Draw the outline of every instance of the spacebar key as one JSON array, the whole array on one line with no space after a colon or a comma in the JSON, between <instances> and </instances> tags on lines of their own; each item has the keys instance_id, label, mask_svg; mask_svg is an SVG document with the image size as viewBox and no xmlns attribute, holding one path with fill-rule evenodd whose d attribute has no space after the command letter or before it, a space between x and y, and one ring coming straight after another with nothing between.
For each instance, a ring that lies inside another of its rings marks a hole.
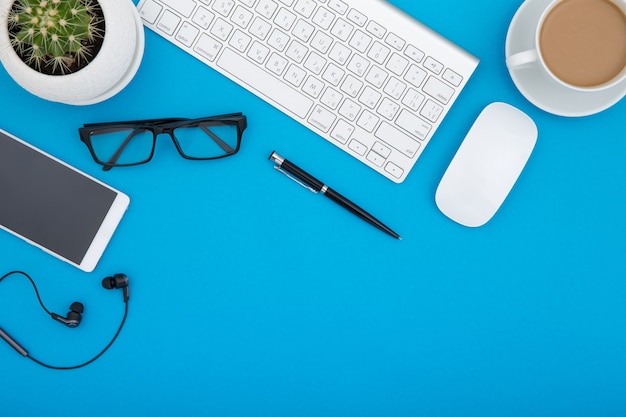
<instances>
[{"instance_id":1,"label":"spacebar key","mask_svg":"<svg viewBox=\"0 0 626 417\"><path fill-rule=\"evenodd\" d=\"M309 99L261 68L227 48L216 63L219 67L243 83L245 88L249 87L253 93L257 92L263 95L263 98L267 98L272 102L277 104L288 110L303 119L304 119L313 105L313 101Z\"/></svg>"}]
</instances>

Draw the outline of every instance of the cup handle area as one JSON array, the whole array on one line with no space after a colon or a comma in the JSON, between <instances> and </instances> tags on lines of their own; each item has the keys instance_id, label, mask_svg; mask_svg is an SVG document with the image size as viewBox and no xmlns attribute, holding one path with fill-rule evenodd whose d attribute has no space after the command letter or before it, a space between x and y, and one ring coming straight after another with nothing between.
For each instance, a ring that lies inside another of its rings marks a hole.
<instances>
[{"instance_id":1,"label":"cup handle area","mask_svg":"<svg viewBox=\"0 0 626 417\"><path fill-rule=\"evenodd\" d=\"M537 51L534 49L525 51L512 55L506 59L506 64L509 69L518 69L527 68L539 60L539 56Z\"/></svg>"}]
</instances>

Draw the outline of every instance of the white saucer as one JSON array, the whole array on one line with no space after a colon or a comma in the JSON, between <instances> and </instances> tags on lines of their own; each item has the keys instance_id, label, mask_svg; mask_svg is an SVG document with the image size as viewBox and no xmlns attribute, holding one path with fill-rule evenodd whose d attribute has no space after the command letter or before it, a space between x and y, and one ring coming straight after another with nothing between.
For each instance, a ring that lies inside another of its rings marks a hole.
<instances>
[{"instance_id":1,"label":"white saucer","mask_svg":"<svg viewBox=\"0 0 626 417\"><path fill-rule=\"evenodd\" d=\"M536 106L545 111L557 115L571 117L577 117L590 115L601 112L616 103L626 95L626 80L610 89L596 92L584 92L571 90L549 78L542 70L536 67L530 67L513 70L508 69L514 83L523 96ZM509 27L506 40L505 57L534 48L534 33L527 28L535 27L545 7L552 0L526 0L517 11Z\"/></svg>"}]
</instances>

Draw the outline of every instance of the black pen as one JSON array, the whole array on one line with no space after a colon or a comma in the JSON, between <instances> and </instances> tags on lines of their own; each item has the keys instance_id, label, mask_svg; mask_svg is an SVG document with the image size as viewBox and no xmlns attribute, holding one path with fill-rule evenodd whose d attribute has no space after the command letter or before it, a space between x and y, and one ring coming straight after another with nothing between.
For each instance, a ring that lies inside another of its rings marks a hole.
<instances>
[{"instance_id":1,"label":"black pen","mask_svg":"<svg viewBox=\"0 0 626 417\"><path fill-rule=\"evenodd\" d=\"M364 220L381 230L397 239L401 240L400 236L366 211L303 170L289 161L285 159L273 151L269 158L276 163L275 168L289 177L315 193L321 192L322 194Z\"/></svg>"}]
</instances>

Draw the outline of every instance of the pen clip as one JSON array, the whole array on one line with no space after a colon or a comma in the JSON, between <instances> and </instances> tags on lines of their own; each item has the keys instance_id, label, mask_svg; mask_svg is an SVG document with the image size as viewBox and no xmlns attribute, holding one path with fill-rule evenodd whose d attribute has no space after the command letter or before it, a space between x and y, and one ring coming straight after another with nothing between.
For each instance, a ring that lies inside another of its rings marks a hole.
<instances>
[{"instance_id":1,"label":"pen clip","mask_svg":"<svg viewBox=\"0 0 626 417\"><path fill-rule=\"evenodd\" d=\"M274 169L275 169L283 174L298 184L312 192L316 194L319 192L313 188L303 182L286 171L279 166L275 164Z\"/></svg>"}]
</instances>

